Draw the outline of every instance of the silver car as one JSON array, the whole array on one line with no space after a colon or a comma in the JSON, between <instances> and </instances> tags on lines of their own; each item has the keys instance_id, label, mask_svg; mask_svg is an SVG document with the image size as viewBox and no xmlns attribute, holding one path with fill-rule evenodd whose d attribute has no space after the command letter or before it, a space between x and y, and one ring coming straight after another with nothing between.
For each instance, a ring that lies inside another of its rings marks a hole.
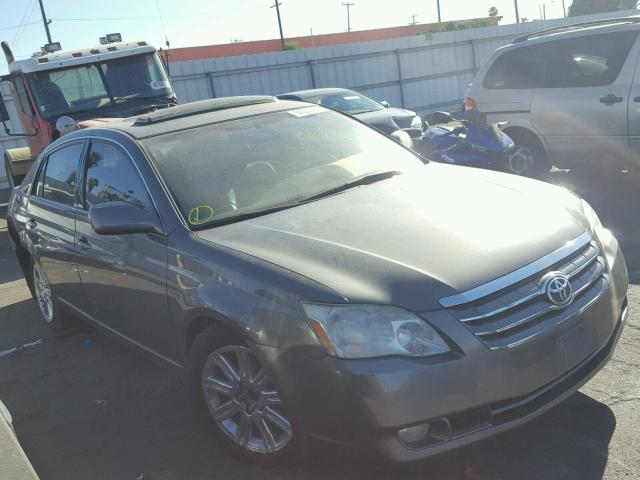
<instances>
[{"instance_id":1,"label":"silver car","mask_svg":"<svg viewBox=\"0 0 640 480\"><path fill-rule=\"evenodd\" d=\"M8 216L10 238L47 325L61 327L69 311L183 372L194 404L224 443L249 459L269 462L296 455L318 442L376 452L396 461L417 460L473 442L529 421L572 394L604 365L613 352L627 316L627 270L617 242L587 203L564 189L517 176L423 162L411 152L369 126L321 106L266 97L243 97L192 103L66 135L45 150L11 198Z\"/></svg>"},{"instance_id":2,"label":"silver car","mask_svg":"<svg viewBox=\"0 0 640 480\"><path fill-rule=\"evenodd\" d=\"M510 45L499 48L476 76L466 93L465 108L478 110L487 114L490 122L509 121L505 131L517 144L509 160L509 169L512 173L533 175L548 171L551 165L571 168L592 165L607 168L627 168L640 162L640 71L636 67L640 51L640 17L630 17L560 27L517 37Z\"/></svg>"}]
</instances>

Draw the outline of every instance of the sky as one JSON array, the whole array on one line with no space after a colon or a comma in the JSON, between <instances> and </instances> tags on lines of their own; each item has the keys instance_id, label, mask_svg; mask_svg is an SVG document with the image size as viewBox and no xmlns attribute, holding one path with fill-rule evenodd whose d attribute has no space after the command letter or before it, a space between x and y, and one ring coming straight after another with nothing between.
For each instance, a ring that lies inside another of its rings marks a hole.
<instances>
[{"instance_id":1,"label":"sky","mask_svg":"<svg viewBox=\"0 0 640 480\"><path fill-rule=\"evenodd\" d=\"M47 17L52 20L50 29L53 41L60 41L64 50L97 45L99 37L111 32L121 32L124 40L144 40L158 47L163 46L167 37L172 47L179 47L275 38L279 36L275 8L268 8L274 4L273 0L43 0ZM437 22L437 0L348 0L356 5L351 8L351 28L355 30L405 25L411 22L414 14L418 23ZM332 33L346 31L347 25L346 9L342 4L343 0L280 0L283 29L286 37L309 35L311 28L314 34ZM0 0L0 40L8 40L17 58L26 58L46 43L46 37L37 0ZM500 15L504 17L501 24L515 23L514 0L440 0L442 21L486 16L491 5L497 7ZM563 16L562 0L518 0L520 16L532 20L539 17L540 5L546 3L546 18L558 18ZM0 55L0 75L8 72L4 56ZM565 0L567 9L573 0Z\"/></svg>"}]
</instances>

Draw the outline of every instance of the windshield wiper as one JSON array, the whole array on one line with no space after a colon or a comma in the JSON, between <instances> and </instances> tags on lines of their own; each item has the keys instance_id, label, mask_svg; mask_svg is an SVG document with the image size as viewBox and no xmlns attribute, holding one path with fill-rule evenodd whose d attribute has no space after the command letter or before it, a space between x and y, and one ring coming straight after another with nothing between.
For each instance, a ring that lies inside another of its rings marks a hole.
<instances>
[{"instance_id":1,"label":"windshield wiper","mask_svg":"<svg viewBox=\"0 0 640 480\"><path fill-rule=\"evenodd\" d=\"M307 197L299 203L311 201L330 196L355 187L370 184L393 177L402 173L401 171L387 171L367 175L320 193Z\"/></svg>"},{"instance_id":2,"label":"windshield wiper","mask_svg":"<svg viewBox=\"0 0 640 480\"><path fill-rule=\"evenodd\" d=\"M206 229L250 219L288 209L299 205L304 202L294 202L263 209L250 211L218 219L192 228L194 230Z\"/></svg>"},{"instance_id":3,"label":"windshield wiper","mask_svg":"<svg viewBox=\"0 0 640 480\"><path fill-rule=\"evenodd\" d=\"M212 221L198 226L192 227L193 230L201 230L238 222L254 218L288 209L326 197L357 186L366 185L380 181L403 173L399 171L387 171L368 175L318 194L293 202L278 205L268 208L246 212Z\"/></svg>"}]
</instances>

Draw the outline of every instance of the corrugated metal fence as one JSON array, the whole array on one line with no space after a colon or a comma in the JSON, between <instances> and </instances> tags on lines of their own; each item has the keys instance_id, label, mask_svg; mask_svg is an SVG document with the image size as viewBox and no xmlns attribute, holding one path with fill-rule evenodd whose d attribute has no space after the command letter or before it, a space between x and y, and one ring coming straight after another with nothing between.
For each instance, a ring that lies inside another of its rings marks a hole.
<instances>
[{"instance_id":1,"label":"corrugated metal fence","mask_svg":"<svg viewBox=\"0 0 640 480\"><path fill-rule=\"evenodd\" d=\"M632 15L638 11L627 11L566 19L560 19L440 33L427 36L421 35L396 39L244 56L178 62L170 64L172 80L181 103L217 97L254 94L277 94L295 90L325 87L344 87L358 90L376 99L389 101L392 105L405 107L422 112L433 110L459 108L466 87L477 71L498 47L509 43L516 35L576 22ZM4 149L24 144L22 140L9 139L0 133L0 156ZM0 166L0 183L4 172L4 166ZM10 104L10 114L16 113ZM18 123L13 121L14 129Z\"/></svg>"}]
</instances>

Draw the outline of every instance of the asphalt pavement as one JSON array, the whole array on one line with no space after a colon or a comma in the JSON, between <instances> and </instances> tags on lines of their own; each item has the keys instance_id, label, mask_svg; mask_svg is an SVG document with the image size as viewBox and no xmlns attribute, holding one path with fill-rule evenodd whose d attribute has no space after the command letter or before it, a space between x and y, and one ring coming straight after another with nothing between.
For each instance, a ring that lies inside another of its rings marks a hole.
<instances>
[{"instance_id":1,"label":"asphalt pavement","mask_svg":"<svg viewBox=\"0 0 640 480\"><path fill-rule=\"evenodd\" d=\"M408 466L392 466L373 461L366 461L336 452L329 456L316 456L287 469L266 469L240 463L223 449L190 412L179 375L113 340L81 324L63 332L52 332L44 326L9 246L6 224L6 191L0 193L0 397L13 414L15 428L22 445L42 479L80 480L93 479L163 480L184 479L338 480L413 479L493 480L504 479L640 479L640 273L640 220L636 211L640 198L640 184L620 174L609 178L556 171L549 180L572 188L592 203L606 225L618 235L627 258L632 282L629 293L630 317L613 358L606 367L577 394L528 425L452 453Z\"/></svg>"}]
</instances>

